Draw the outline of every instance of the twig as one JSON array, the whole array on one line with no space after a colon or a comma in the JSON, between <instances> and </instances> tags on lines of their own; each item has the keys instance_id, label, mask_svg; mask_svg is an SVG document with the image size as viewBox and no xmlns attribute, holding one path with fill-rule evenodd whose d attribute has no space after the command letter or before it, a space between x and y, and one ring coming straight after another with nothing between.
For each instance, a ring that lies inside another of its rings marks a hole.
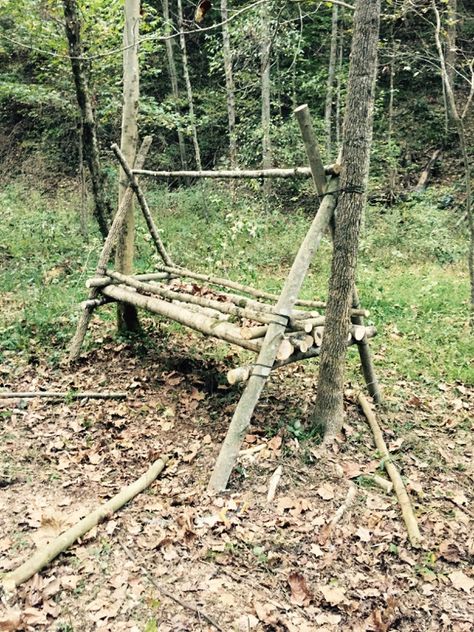
<instances>
[{"instance_id":1,"label":"twig","mask_svg":"<svg viewBox=\"0 0 474 632\"><path fill-rule=\"evenodd\" d=\"M90 391L77 392L73 391L68 392L44 391L37 391L35 392L0 392L0 399L23 398L37 398L60 399L69 399L73 400L89 398L90 399L122 399L127 397L127 392L117 392L101 393Z\"/></svg>"},{"instance_id":2,"label":"twig","mask_svg":"<svg viewBox=\"0 0 474 632\"><path fill-rule=\"evenodd\" d=\"M366 417L374 436L376 446L383 458L384 466L393 484L395 493L397 497L408 534L411 545L415 547L419 546L422 539L409 497L400 475L396 467L392 461L381 430L374 413L371 409L368 401L363 394L359 393L358 397L359 403Z\"/></svg>"},{"instance_id":3,"label":"twig","mask_svg":"<svg viewBox=\"0 0 474 632\"><path fill-rule=\"evenodd\" d=\"M196 614L199 618L201 617L221 632L225 632L223 628L211 617L197 607L180 599L157 582L153 576L140 564L136 558L124 543L119 540L119 544L127 556L134 564L139 565L142 572L153 586L161 593L185 609L189 610Z\"/></svg>"}]
</instances>

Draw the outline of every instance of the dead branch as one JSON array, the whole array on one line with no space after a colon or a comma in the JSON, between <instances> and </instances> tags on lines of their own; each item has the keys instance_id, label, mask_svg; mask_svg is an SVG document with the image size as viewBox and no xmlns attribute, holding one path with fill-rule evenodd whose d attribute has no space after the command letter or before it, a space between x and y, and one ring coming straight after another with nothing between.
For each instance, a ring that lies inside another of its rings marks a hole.
<instances>
[{"instance_id":1,"label":"dead branch","mask_svg":"<svg viewBox=\"0 0 474 632\"><path fill-rule=\"evenodd\" d=\"M163 456L155 461L148 470L136 481L123 489L111 499L92 512L47 545L38 551L15 570L7 574L1 582L6 591L13 589L29 579L47 565L61 553L68 549L72 544L95 526L122 507L151 484L160 474L169 460L169 456Z\"/></svg>"}]
</instances>

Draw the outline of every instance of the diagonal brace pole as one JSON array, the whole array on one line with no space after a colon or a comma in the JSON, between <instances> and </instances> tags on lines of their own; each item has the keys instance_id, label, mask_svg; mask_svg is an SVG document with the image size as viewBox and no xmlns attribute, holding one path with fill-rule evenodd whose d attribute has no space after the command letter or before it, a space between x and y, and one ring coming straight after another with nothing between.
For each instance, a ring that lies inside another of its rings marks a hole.
<instances>
[{"instance_id":1,"label":"diagonal brace pole","mask_svg":"<svg viewBox=\"0 0 474 632\"><path fill-rule=\"evenodd\" d=\"M158 253L161 257L166 266L170 266L174 265L161 239L145 197L136 177L128 164L124 155L117 144L113 143L112 148L123 170L127 176L129 181L129 185L135 194L137 198L152 238Z\"/></svg>"},{"instance_id":2,"label":"diagonal brace pole","mask_svg":"<svg viewBox=\"0 0 474 632\"><path fill-rule=\"evenodd\" d=\"M296 256L275 308L275 320L269 326L260 352L249 379L237 406L221 449L208 486L209 491L216 492L224 490L236 461L238 453L255 408L275 361L280 342L312 260L333 215L337 199L338 177L330 179L326 194L321 203L316 215Z\"/></svg>"}]
</instances>

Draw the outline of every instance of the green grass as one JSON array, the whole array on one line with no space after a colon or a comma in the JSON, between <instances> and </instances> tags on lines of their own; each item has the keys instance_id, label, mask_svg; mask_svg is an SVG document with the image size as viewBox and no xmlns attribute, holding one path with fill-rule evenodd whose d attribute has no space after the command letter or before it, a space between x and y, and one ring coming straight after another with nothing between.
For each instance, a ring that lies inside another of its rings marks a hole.
<instances>
[{"instance_id":1,"label":"green grass","mask_svg":"<svg viewBox=\"0 0 474 632\"><path fill-rule=\"evenodd\" d=\"M415 380L435 387L440 381L474 383L474 370L471 364L474 347L468 328L468 277L466 264L467 240L452 208L444 209L439 202L450 190L443 189L412 197L392 208L368 207L361 244L357 282L362 300L379 332L373 346L383 382L394 387L401 380ZM77 311L75 307L86 295L84 280L93 274L100 246L96 231L87 241L78 233L78 192L68 186L60 187L54 194L37 191L28 181L20 179L0 190L3 220L0 226L1 305L0 326L0 353L26 353L59 360L73 332ZM234 192L224 185L206 183L187 190L149 189L148 200L174 260L184 265L278 292L312 217L296 207L289 211L262 200L258 190L236 188ZM324 298L327 291L331 246L325 238L303 289L303 296ZM137 271L150 271L158 261L143 223L140 219L137 223ZM354 378L357 371L357 354L350 353L349 378ZM113 310L103 309L100 313L106 320L113 317Z\"/></svg>"}]
</instances>

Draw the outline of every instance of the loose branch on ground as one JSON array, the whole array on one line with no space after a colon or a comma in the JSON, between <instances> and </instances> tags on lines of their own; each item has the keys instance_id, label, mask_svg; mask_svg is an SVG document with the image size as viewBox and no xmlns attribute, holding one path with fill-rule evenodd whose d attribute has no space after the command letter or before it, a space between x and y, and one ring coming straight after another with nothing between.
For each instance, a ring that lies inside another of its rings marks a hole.
<instances>
[{"instance_id":1,"label":"loose branch on ground","mask_svg":"<svg viewBox=\"0 0 474 632\"><path fill-rule=\"evenodd\" d=\"M47 565L61 553L67 549L77 540L106 518L121 508L128 502L145 489L159 476L169 459L168 455L164 456L155 461L150 467L138 480L124 488L112 498L56 538L46 546L39 550L15 570L5 575L0 581L6 591L12 590L29 579Z\"/></svg>"},{"instance_id":2,"label":"loose branch on ground","mask_svg":"<svg viewBox=\"0 0 474 632\"><path fill-rule=\"evenodd\" d=\"M34 398L63 399L69 399L73 400L89 398L90 399L123 399L127 397L127 392L112 392L104 393L89 391L77 392L73 391L69 392L55 391L32 391L30 392L0 392L0 399L11 399Z\"/></svg>"},{"instance_id":3,"label":"loose branch on ground","mask_svg":"<svg viewBox=\"0 0 474 632\"><path fill-rule=\"evenodd\" d=\"M192 604L183 601L177 597L157 582L153 576L141 565L125 544L123 542L119 541L121 547L127 556L134 564L139 565L142 572L154 587L161 593L185 609L192 611L199 617L204 619L218 630L224 632L224 630L215 620L200 609Z\"/></svg>"},{"instance_id":4,"label":"loose branch on ground","mask_svg":"<svg viewBox=\"0 0 474 632\"><path fill-rule=\"evenodd\" d=\"M376 446L382 456L383 460L384 466L393 484L395 493L398 500L411 544L415 547L419 546L422 539L409 497L400 475L396 467L391 460L390 454L384 440L383 435L375 415L371 409L368 401L362 393L359 393L358 400L361 407L373 433Z\"/></svg>"}]
</instances>

